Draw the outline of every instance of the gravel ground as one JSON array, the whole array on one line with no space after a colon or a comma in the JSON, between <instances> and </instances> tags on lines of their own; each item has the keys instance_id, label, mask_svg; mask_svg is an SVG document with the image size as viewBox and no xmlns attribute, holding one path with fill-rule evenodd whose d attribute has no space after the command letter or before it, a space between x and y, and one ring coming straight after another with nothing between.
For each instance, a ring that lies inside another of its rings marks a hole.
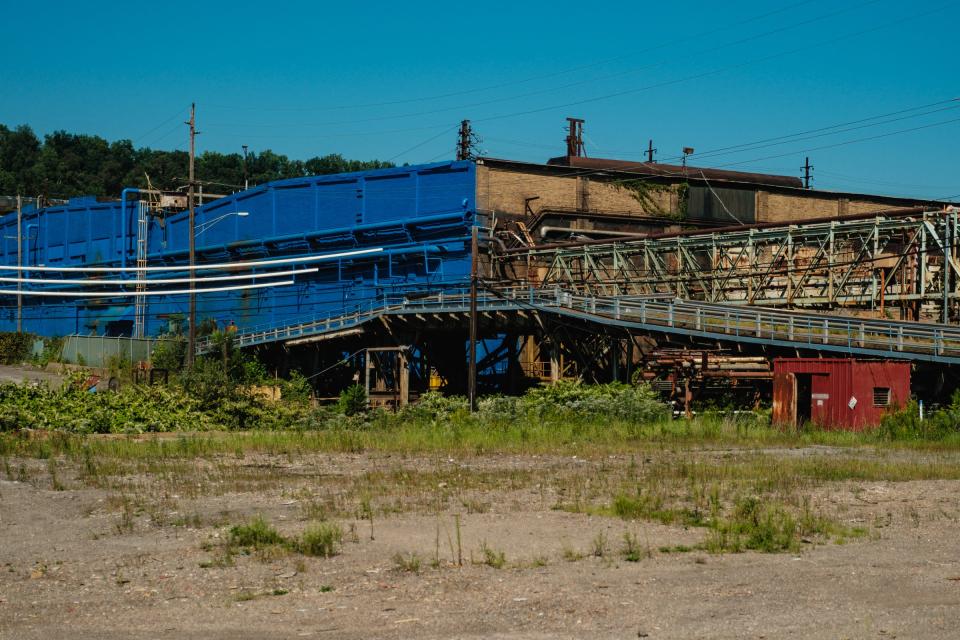
<instances>
[{"instance_id":1,"label":"gravel ground","mask_svg":"<svg viewBox=\"0 0 960 640\"><path fill-rule=\"evenodd\" d=\"M9 383L20 384L26 380L31 381L41 381L46 382L55 388L57 388L62 384L63 376L55 373L49 372L45 370L30 366L22 366L0 365L0 384Z\"/></svg>"},{"instance_id":2,"label":"gravel ground","mask_svg":"<svg viewBox=\"0 0 960 640\"><path fill-rule=\"evenodd\" d=\"M184 483L175 495L151 482L149 470L122 486L93 487L64 464L59 471L60 490L53 490L43 461L9 461L5 480L0 480L0 637L13 639L140 638L757 638L957 638L960 625L960 501L957 481L863 482L821 485L809 494L816 504L833 509L847 523L868 526L870 535L846 543L807 544L799 554L660 553L660 546L693 545L704 538L704 530L557 511L529 475L469 493L475 508L456 500L434 514L413 508L374 518L372 540L369 521L340 517L347 534L341 554L328 559L281 553L273 557L236 556L233 566L201 568L212 559L229 526L260 512L284 534L302 531L305 498L294 490L289 479L309 475L311 482L337 484L376 469L391 473L457 464L468 470L507 473L560 467L573 470L610 461L565 461L540 457L479 457L460 462L389 457L380 455L261 456L230 462L258 474L256 482L188 494ZM116 496L137 488L170 511L164 514L137 512L125 523ZM635 534L646 552L640 562L627 562L617 552L625 530ZM479 563L483 544L506 555L506 566L498 569ZM419 573L400 571L395 554L417 554L423 563ZM456 566L456 514L460 519L464 566ZM601 532L610 545L603 558L589 553ZM265 480L273 473L283 479L274 485Z\"/></svg>"}]
</instances>

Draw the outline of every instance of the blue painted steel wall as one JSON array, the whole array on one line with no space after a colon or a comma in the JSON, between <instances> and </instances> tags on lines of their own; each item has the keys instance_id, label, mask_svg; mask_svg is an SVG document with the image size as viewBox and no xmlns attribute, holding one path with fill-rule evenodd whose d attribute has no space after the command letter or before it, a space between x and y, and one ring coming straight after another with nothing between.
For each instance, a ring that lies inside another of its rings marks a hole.
<instances>
[{"instance_id":1,"label":"blue painted steel wall","mask_svg":"<svg viewBox=\"0 0 960 640\"><path fill-rule=\"evenodd\" d=\"M289 321L333 313L393 291L436 287L464 282L470 274L469 238L475 210L475 168L472 162L449 162L400 168L292 179L265 184L204 205L197 210L197 227L228 212L249 212L245 217L229 216L197 235L198 263L262 259L333 252L359 248L384 247L384 252L373 257L314 264L321 272L297 277L296 285L270 289L198 295L198 319L215 318L221 325L233 321L242 328ZM23 221L24 265L66 266L119 265L124 250L128 267L135 266L137 203L127 202L127 238L122 237L121 204L80 197L63 206L24 210ZM128 333L134 319L134 299L92 300L25 297L24 330L43 335ZM186 264L188 255L187 212L161 219L150 217L148 247L150 266ZM186 295L147 297L147 335L154 335L166 328L166 315L188 312ZM16 213L0 217L0 265L16 265ZM0 330L13 330L16 322L16 297L0 295ZM56 273L27 273L34 277L57 277ZM15 289L16 285L8 282L0 288Z\"/></svg>"}]
</instances>

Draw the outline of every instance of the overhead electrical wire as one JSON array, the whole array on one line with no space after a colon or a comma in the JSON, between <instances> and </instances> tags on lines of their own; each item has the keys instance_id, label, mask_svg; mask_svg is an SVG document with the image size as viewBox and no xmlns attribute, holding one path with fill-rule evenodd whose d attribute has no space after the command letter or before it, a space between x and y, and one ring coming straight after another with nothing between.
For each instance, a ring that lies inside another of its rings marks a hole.
<instances>
[{"instance_id":1,"label":"overhead electrical wire","mask_svg":"<svg viewBox=\"0 0 960 640\"><path fill-rule=\"evenodd\" d=\"M178 265L135 267L60 267L32 266L0 265L0 271L73 272L111 273L116 272L161 271L175 272L220 269L237 269L319 261L376 254L384 251L384 247L376 247L328 254L267 260L225 263L188 265Z\"/></svg>"},{"instance_id":2,"label":"overhead electrical wire","mask_svg":"<svg viewBox=\"0 0 960 640\"><path fill-rule=\"evenodd\" d=\"M842 128L846 125L837 125L814 130L821 132L806 136L802 133L793 134L746 145L740 145L741 148L729 150L716 150L697 153L690 157L698 159L707 158L735 153L740 153L823 137L892 123L942 112L960 109L960 99L955 98L935 104L951 104L940 108L883 120L879 122L870 122ZM682 156L671 158L671 160L681 160ZM876 120L879 118L872 118L869 120Z\"/></svg>"},{"instance_id":3,"label":"overhead electrical wire","mask_svg":"<svg viewBox=\"0 0 960 640\"><path fill-rule=\"evenodd\" d=\"M794 53L836 42L835 37L773 54L718 68L684 77L583 99L576 101L473 119L473 122L486 122L534 114L561 108L567 108L618 97L698 79L719 73L786 56ZM955 4L955 2L949 2L934 9L887 22L844 35L848 39L901 24L937 13ZM392 131L325 134L318 137L356 136L369 136L400 132L405 130L394 130ZM438 125L431 127L414 128L408 130L428 130L450 125ZM295 136L299 139L303 138L303 134ZM422 112L417 114L409 114L423 116ZM305 123L305 125L312 125L315 123Z\"/></svg>"},{"instance_id":4,"label":"overhead electrical wire","mask_svg":"<svg viewBox=\"0 0 960 640\"><path fill-rule=\"evenodd\" d=\"M369 123L408 118L414 118L452 112L460 112L471 109L570 89L581 85L620 77L659 67L670 61L668 60L645 65L634 69L568 83L548 88L525 93L499 97L474 103L449 106L429 110L340 121L300 123L296 126L322 127ZM831 18L846 12L858 9L871 4L875 4L881 0L866 0L857 5L840 9L804 20L795 21L777 28L710 47L690 53L686 58L693 59L727 48L742 44ZM279 127L288 127L291 123L264 123L254 126Z\"/></svg>"},{"instance_id":5,"label":"overhead electrical wire","mask_svg":"<svg viewBox=\"0 0 960 640\"><path fill-rule=\"evenodd\" d=\"M198 278L169 278L138 280L121 280L75 279L29 278L0 277L0 282L40 284L50 284L111 285L127 285L181 284L195 282L233 281L247 279L259 279L280 277L319 272L317 268L225 276L214 276Z\"/></svg>"},{"instance_id":6,"label":"overhead electrical wire","mask_svg":"<svg viewBox=\"0 0 960 640\"><path fill-rule=\"evenodd\" d=\"M754 159L717 165L716 168L720 168L740 165L760 161L790 156L800 153L828 149L868 141L890 137L896 135L948 125L953 123L960 122L960 117L919 126L851 140L825 145L797 150L782 154L772 155Z\"/></svg>"},{"instance_id":7,"label":"overhead electrical wire","mask_svg":"<svg viewBox=\"0 0 960 640\"><path fill-rule=\"evenodd\" d=\"M138 292L121 290L108 292L99 291L95 292L36 290L25 289L21 290L0 290L0 295L24 296L59 297L70 297L93 298L100 297L107 298L174 295L199 294L206 292L216 292L258 289L281 286L287 286L295 284L295 280L273 282L235 286L193 289L150 291L142 291Z\"/></svg>"},{"instance_id":8,"label":"overhead electrical wire","mask_svg":"<svg viewBox=\"0 0 960 640\"><path fill-rule=\"evenodd\" d=\"M182 108L172 116L168 118L145 133L132 139L133 142L141 142L153 133L173 120L184 117L185 109ZM178 127L181 125L178 122Z\"/></svg>"},{"instance_id":9,"label":"overhead electrical wire","mask_svg":"<svg viewBox=\"0 0 960 640\"><path fill-rule=\"evenodd\" d=\"M743 61L735 64L718 67L713 69L684 77L600 95L569 102L480 118L473 118L473 122L486 122L545 112L562 108L568 108L638 93L652 89L703 78L723 72L775 59L810 49L835 43L838 38L829 38L784 51ZM875 26L845 34L844 40L881 30L892 26L896 26L937 13L956 4L956 2L949 2L934 9L883 23Z\"/></svg>"},{"instance_id":10,"label":"overhead electrical wire","mask_svg":"<svg viewBox=\"0 0 960 640\"><path fill-rule=\"evenodd\" d=\"M857 260L835 261L830 263L831 267L853 266L861 264L868 265L875 262L888 260L892 257L920 256L926 253L940 253L939 247L930 247L925 250L918 248L911 250L894 253L887 253L882 256ZM765 262L755 265L763 272L756 274L764 277L789 274L789 267L774 268L775 262ZM645 278L641 279L644 285L672 285L683 279L684 274L679 272L673 276ZM732 277L745 277L742 273L719 273L715 274L691 276L687 278L705 282L728 279ZM289 308L299 308L303 305L298 303L270 305L272 309ZM592 281L596 285L614 284L619 281L611 279ZM53 317L45 314L42 318L49 319L74 319L74 315ZM495 290L486 279L481 278L480 282L484 289ZM446 283L441 289L461 286L461 283ZM208 298L208 300L231 301L227 296L222 298ZM14 305L0 305L0 309L4 308L13 309ZM66 307L68 303L58 305L51 305L55 307ZM611 245L623 244L612 240ZM960 240L952 245L960 247ZM40 319L32 316L24 319ZM517 299L518 303L523 304L522 300Z\"/></svg>"},{"instance_id":11,"label":"overhead electrical wire","mask_svg":"<svg viewBox=\"0 0 960 640\"><path fill-rule=\"evenodd\" d=\"M444 130L437 134L411 147L410 148L387 159L387 162L391 162L396 159L405 155L410 152L415 150L437 139L454 131L457 127L455 126Z\"/></svg>"},{"instance_id":12,"label":"overhead electrical wire","mask_svg":"<svg viewBox=\"0 0 960 640\"><path fill-rule=\"evenodd\" d=\"M239 107L235 105L223 105L213 104L207 105L213 108L254 111L293 112L317 112L389 106L436 100L494 90L560 76L600 66L665 48L673 49L680 43L688 41L697 41L707 36L767 18L814 2L816 0L802 0L743 20L691 35L672 39L644 49L594 62L522 79L452 92L406 99L357 104L316 107L289 108L279 107Z\"/></svg>"},{"instance_id":13,"label":"overhead electrical wire","mask_svg":"<svg viewBox=\"0 0 960 640\"><path fill-rule=\"evenodd\" d=\"M960 97L944 100L828 126L766 139L752 143L744 143L732 147L741 147L780 139L793 138L809 133L826 131L843 127L848 125L878 120L892 116L948 104L955 106L873 123L856 128L864 128L881 125L914 117L920 117L943 111L960 108ZM657 173L653 175L636 178L626 178L630 180L653 180L664 177L674 177L681 178L690 177L681 170L671 171L665 168L662 163L638 162L615 167L597 168L571 167L557 166L557 168L570 168L560 177L588 177L594 175L608 175L612 173L627 173L654 167ZM825 147L816 147L794 150L788 153L747 160L735 164L746 164L773 158L786 157L797 154L838 145L829 145ZM694 162L700 158L731 147L725 147L687 157ZM935 124L884 134L880 137L941 125ZM865 138L847 141L838 144L847 144L874 139L877 135ZM845 129L821 135L832 135L853 129ZM706 168L722 168L733 164L724 164ZM524 178L515 178L516 183L522 182ZM951 120L941 124L949 124ZM506 183L501 180L500 184Z\"/></svg>"}]
</instances>

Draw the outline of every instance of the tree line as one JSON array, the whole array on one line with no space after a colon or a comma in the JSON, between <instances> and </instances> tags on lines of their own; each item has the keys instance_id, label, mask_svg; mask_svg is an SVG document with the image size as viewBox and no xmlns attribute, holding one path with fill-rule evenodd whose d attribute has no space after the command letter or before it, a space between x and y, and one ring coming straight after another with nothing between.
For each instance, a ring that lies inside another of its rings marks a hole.
<instances>
[{"instance_id":1,"label":"tree line","mask_svg":"<svg viewBox=\"0 0 960 640\"><path fill-rule=\"evenodd\" d=\"M125 187L147 188L147 175L155 189L172 190L187 183L189 153L182 151L167 151L134 146L131 140L108 141L100 136L55 131L40 139L28 125L11 128L0 123L0 195L43 196L47 198L67 198L80 195L115 196ZM246 160L246 174L250 185L287 178L391 167L389 162L351 160L335 154L314 157L304 161L291 159L284 155L265 150L249 153ZM228 193L241 189L244 183L244 156L239 153L227 154L206 150L196 158L196 177L208 192Z\"/></svg>"}]
</instances>

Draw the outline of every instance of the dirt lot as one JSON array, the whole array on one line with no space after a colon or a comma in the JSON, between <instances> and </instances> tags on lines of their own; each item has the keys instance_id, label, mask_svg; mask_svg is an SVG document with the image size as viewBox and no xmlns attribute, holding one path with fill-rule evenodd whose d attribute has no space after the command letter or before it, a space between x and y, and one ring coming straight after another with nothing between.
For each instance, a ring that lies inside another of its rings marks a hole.
<instances>
[{"instance_id":1,"label":"dirt lot","mask_svg":"<svg viewBox=\"0 0 960 640\"><path fill-rule=\"evenodd\" d=\"M779 482L764 499L803 498L842 527L866 531L855 536L827 535L803 540L798 551L712 554L695 548L709 533L703 527L613 516L602 509L624 478L655 478L659 486L667 482L656 471L659 458L683 456L684 474L746 456L776 470L797 460L873 464L876 453L811 448L742 452L649 452L594 459L540 456L414 457L383 454L250 454L182 460L55 462L8 458L0 485L0 638L454 638L637 638L957 638L960 621L960 480L859 480ZM277 548L225 555L229 528L261 514L284 535L297 536L312 521L336 522L346 532L339 555L325 559ZM883 459L889 464L958 465L959 455L900 452ZM624 557L625 532L637 542L639 558Z\"/></svg>"}]
</instances>

